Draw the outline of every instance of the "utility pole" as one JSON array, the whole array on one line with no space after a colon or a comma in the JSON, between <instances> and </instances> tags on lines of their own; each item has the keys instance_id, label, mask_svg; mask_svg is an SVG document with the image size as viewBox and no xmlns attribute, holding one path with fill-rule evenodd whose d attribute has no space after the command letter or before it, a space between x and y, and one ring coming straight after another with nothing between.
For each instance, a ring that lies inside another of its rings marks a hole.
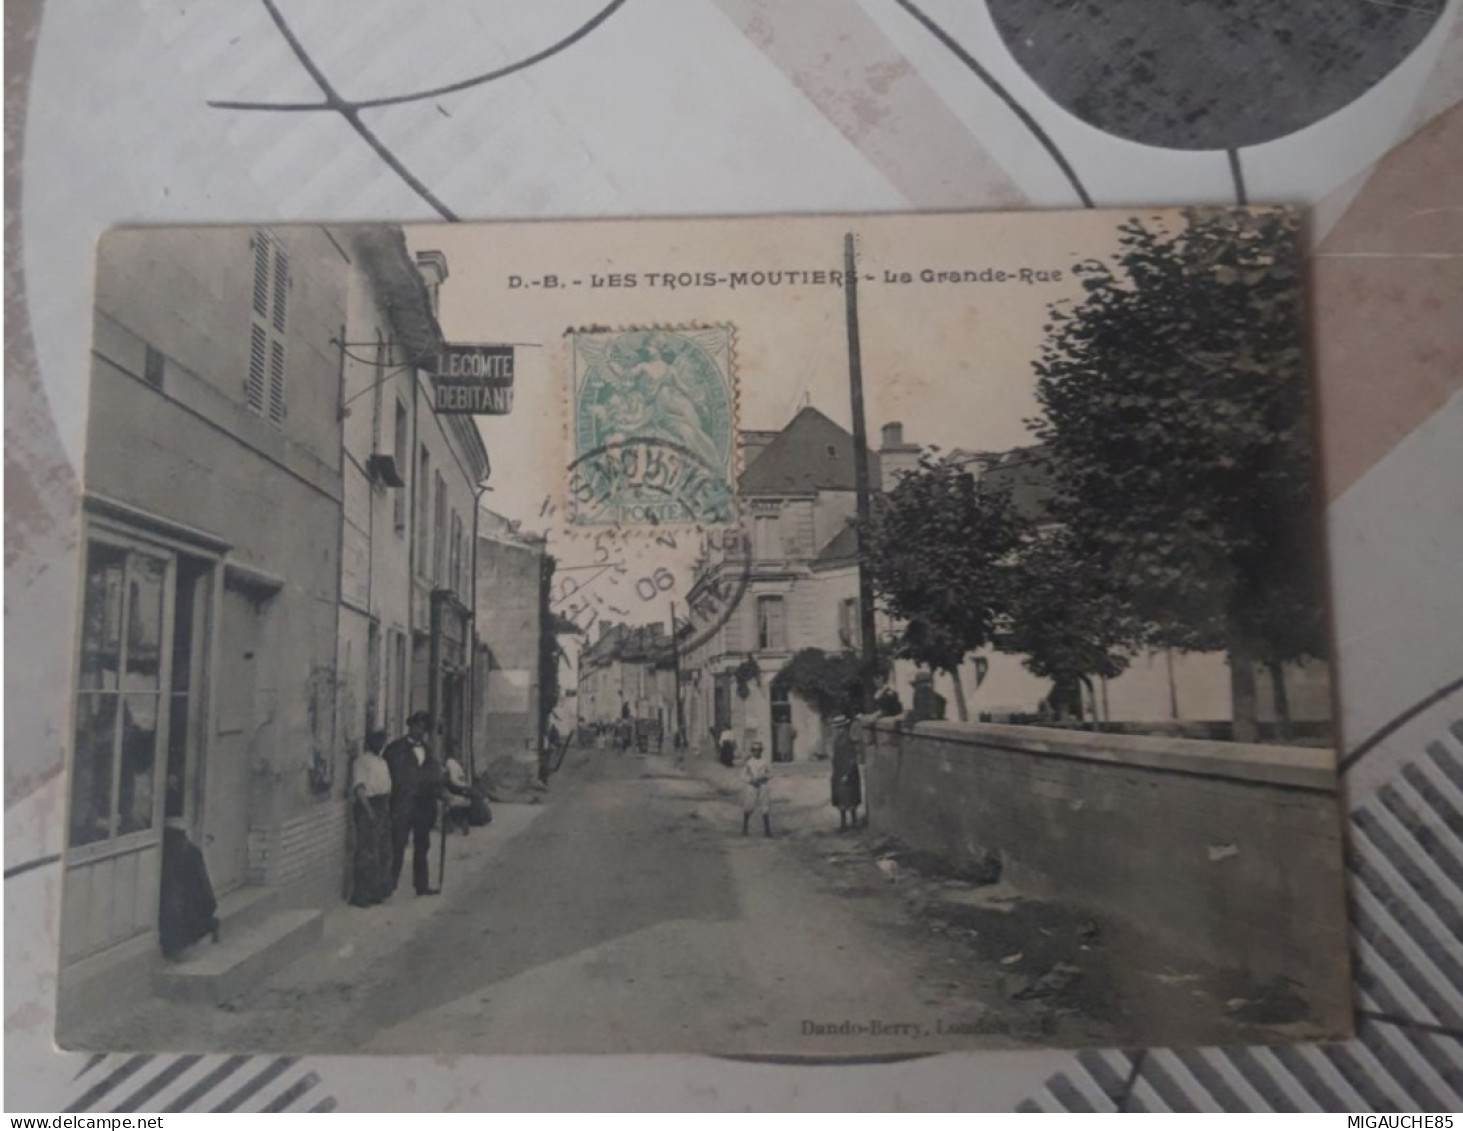
<instances>
[{"instance_id":1,"label":"utility pole","mask_svg":"<svg viewBox=\"0 0 1463 1131\"><path fill-rule=\"evenodd\" d=\"M670 604L670 626L673 667L675 706L675 729L672 742L673 750L678 749L684 733L684 723L681 678L681 670L675 610L675 604L673 600Z\"/></svg>"},{"instance_id":2,"label":"utility pole","mask_svg":"<svg viewBox=\"0 0 1463 1131\"><path fill-rule=\"evenodd\" d=\"M845 291L856 494L856 512L861 531L867 527L871 513L871 487L868 460L857 302L857 271L855 235L851 232L845 234ZM861 684L862 712L867 713L873 710L874 679L877 667L877 647L873 589L861 546L858 558L858 575L861 651Z\"/></svg>"}]
</instances>

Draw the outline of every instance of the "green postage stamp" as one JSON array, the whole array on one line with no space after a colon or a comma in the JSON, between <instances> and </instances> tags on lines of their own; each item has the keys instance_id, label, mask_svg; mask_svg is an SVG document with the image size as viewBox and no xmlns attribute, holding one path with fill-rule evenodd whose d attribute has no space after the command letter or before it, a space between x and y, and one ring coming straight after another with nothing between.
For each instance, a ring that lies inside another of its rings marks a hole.
<instances>
[{"instance_id":1,"label":"green postage stamp","mask_svg":"<svg viewBox=\"0 0 1463 1131\"><path fill-rule=\"evenodd\" d=\"M735 520L736 396L733 327L720 324L705 326L571 330L572 442L569 488L571 521L580 526L666 527L726 524Z\"/></svg>"}]
</instances>

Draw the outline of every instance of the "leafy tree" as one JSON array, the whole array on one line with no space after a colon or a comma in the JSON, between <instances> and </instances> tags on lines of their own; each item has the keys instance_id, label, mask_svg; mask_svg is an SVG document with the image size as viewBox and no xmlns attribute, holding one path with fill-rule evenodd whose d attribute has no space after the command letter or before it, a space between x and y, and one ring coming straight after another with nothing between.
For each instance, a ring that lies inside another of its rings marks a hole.
<instances>
[{"instance_id":1,"label":"leafy tree","mask_svg":"<svg viewBox=\"0 0 1463 1131\"><path fill-rule=\"evenodd\" d=\"M818 648L803 648L795 653L779 671L774 681L804 700L825 720L842 712L850 715L857 713L862 693L862 660L856 652L848 651L830 653Z\"/></svg>"},{"instance_id":2,"label":"leafy tree","mask_svg":"<svg viewBox=\"0 0 1463 1131\"><path fill-rule=\"evenodd\" d=\"M897 653L921 665L948 673L953 680L959 719L970 718L959 671L968 653L991 643L996 618L1005 597L1004 573L1009 556L1018 545L1022 526L1005 493L984 491L962 461L953 457L923 453L918 468L902 476L891 491L875 498L871 519L859 538L864 561L884 609L903 625Z\"/></svg>"},{"instance_id":3,"label":"leafy tree","mask_svg":"<svg viewBox=\"0 0 1463 1131\"><path fill-rule=\"evenodd\" d=\"M1073 689L1080 683L1092 691L1092 677L1114 679L1128 668L1130 654L1141 638L1141 628L1111 578L1080 548L1070 527L1062 526L1035 532L1024 544L1012 564L1004 621L1007 628L996 639L999 650L1022 655L1024 666L1035 675L1052 680L1058 689Z\"/></svg>"},{"instance_id":4,"label":"leafy tree","mask_svg":"<svg viewBox=\"0 0 1463 1131\"><path fill-rule=\"evenodd\" d=\"M1133 219L1119 227L1119 250L1107 261L1089 261L1077 269L1086 294L1077 304L1054 307L1037 370L1042 419L1032 422L1036 434L1049 445L1057 490L1053 511L1150 626L1152 642L1185 649L1225 649L1230 661L1236 739L1255 738L1254 666L1323 655L1325 645L1318 579L1318 529L1314 515L1308 385L1302 346L1296 220L1290 212L1195 209L1175 231L1156 220Z\"/></svg>"}]
</instances>

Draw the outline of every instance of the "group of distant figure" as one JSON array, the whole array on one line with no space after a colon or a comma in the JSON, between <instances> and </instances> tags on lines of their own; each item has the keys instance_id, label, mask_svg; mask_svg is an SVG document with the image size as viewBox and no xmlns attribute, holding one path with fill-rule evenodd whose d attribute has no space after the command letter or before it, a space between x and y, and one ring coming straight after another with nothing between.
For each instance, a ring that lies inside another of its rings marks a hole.
<instances>
[{"instance_id":1,"label":"group of distant figure","mask_svg":"<svg viewBox=\"0 0 1463 1131\"><path fill-rule=\"evenodd\" d=\"M664 751L667 736L665 723L660 718L636 718L628 714L612 722L585 723L582 728L583 741L598 749L611 749L621 753L633 750L643 753ZM683 733L678 731L670 736L673 750L680 751L686 746Z\"/></svg>"}]
</instances>

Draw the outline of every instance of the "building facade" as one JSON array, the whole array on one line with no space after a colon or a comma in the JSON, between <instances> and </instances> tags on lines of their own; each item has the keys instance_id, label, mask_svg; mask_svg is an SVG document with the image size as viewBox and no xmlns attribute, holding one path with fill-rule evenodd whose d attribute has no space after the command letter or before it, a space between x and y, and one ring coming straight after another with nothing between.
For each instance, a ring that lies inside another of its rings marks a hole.
<instances>
[{"instance_id":1,"label":"building facade","mask_svg":"<svg viewBox=\"0 0 1463 1131\"><path fill-rule=\"evenodd\" d=\"M752 740L762 740L775 761L803 760L823 753L827 741L819 714L776 677L795 652L808 647L833 652L859 649L858 586L853 522L857 511L853 437L815 408L806 407L779 433L755 432L744 436L744 470L738 484L745 542L739 549L709 542L689 599L693 606L706 588L740 589L745 575L743 598L717 631L688 651L682 667L688 674L688 732L693 748L713 750L718 736L730 728L743 751ZM868 452L871 481L876 489L880 481L880 455Z\"/></svg>"},{"instance_id":2,"label":"building facade","mask_svg":"<svg viewBox=\"0 0 1463 1131\"><path fill-rule=\"evenodd\" d=\"M183 827L203 849L216 890L222 897L247 886L339 885L345 843L333 692L338 610L341 499L340 354L334 344L345 321L348 261L337 237L319 228L116 231L104 239L98 259L83 517L84 556L62 919L62 1001L118 962L155 952L164 822Z\"/></svg>"},{"instance_id":3,"label":"building facade","mask_svg":"<svg viewBox=\"0 0 1463 1131\"><path fill-rule=\"evenodd\" d=\"M551 629L545 588L548 568L546 545L543 537L521 534L512 522L484 508L479 513L477 544L477 628L476 701L478 705L473 752L476 767L485 768L503 756L528 761L536 759L541 737L541 680L545 648L553 648L554 640L545 636Z\"/></svg>"},{"instance_id":4,"label":"building facade","mask_svg":"<svg viewBox=\"0 0 1463 1131\"><path fill-rule=\"evenodd\" d=\"M602 621L597 624L597 637L580 649L576 701L579 727L608 727L627 719L645 725L667 745L673 740L676 723L676 684L677 662L667 627L662 623L634 626Z\"/></svg>"},{"instance_id":5,"label":"building facade","mask_svg":"<svg viewBox=\"0 0 1463 1131\"><path fill-rule=\"evenodd\" d=\"M489 462L472 418L437 418L424 370L441 341L432 301L446 264L428 255L425 279L398 229L304 227L122 231L109 234L99 250L85 465L82 572L62 917L61 1017L81 1014L156 962L164 826L180 829L202 851L223 918L244 907L323 907L341 898L344 884L350 761L371 726L399 732L410 709L426 708L439 715L443 753L459 752L468 728L473 509Z\"/></svg>"}]
</instances>

